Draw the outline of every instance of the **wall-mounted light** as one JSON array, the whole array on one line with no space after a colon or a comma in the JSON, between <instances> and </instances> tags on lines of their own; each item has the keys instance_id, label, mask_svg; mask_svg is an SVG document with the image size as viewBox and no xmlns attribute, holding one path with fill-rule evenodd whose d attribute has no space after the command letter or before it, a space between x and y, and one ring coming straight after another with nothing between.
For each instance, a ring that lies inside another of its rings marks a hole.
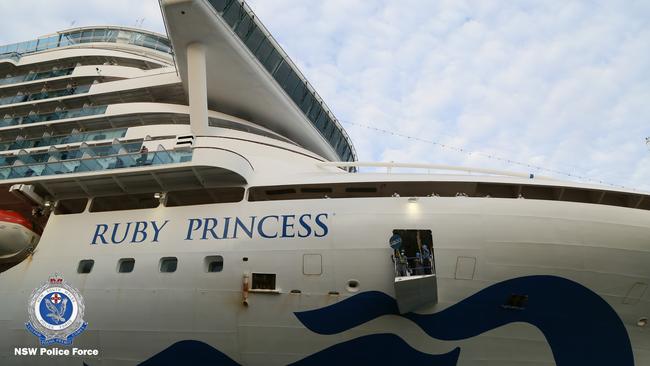
<instances>
[{"instance_id":1,"label":"wall-mounted light","mask_svg":"<svg viewBox=\"0 0 650 366\"><path fill-rule=\"evenodd\" d=\"M637 326L641 327L645 327L646 326L648 322L648 318L644 317L641 317L637 322Z\"/></svg>"}]
</instances>

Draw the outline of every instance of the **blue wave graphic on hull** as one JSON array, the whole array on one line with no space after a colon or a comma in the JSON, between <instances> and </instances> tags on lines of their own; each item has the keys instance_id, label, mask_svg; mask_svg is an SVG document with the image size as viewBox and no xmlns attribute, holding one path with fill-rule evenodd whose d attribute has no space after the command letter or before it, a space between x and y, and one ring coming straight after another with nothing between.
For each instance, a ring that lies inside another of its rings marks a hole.
<instances>
[{"instance_id":1,"label":"blue wave graphic on hull","mask_svg":"<svg viewBox=\"0 0 650 366\"><path fill-rule=\"evenodd\" d=\"M504 281L493 285L440 312L432 314L421 314L409 313L402 316L413 321L432 337L443 340L455 341L470 338L501 326L515 322L525 322L538 328L544 335L552 350L557 366L572 366L579 365L602 366L608 365L633 366L634 362L630 340L622 321L608 303L591 290L573 281L555 276L527 276ZM295 313L297 317L309 330L321 334L336 334L364 323L380 316L390 314L399 315L396 302L393 298L381 292L372 291L358 294L340 302L320 309ZM525 309L515 310L504 308L504 301L513 294L525 294L529 297Z\"/></svg>"},{"instance_id":2,"label":"blue wave graphic on hull","mask_svg":"<svg viewBox=\"0 0 650 366\"><path fill-rule=\"evenodd\" d=\"M335 365L354 364L355 366L400 365L455 366L460 353L460 348L455 349L448 353L440 355L433 355L421 352L413 348L399 337L393 334L372 334L337 344L289 365L294 366L325 365Z\"/></svg>"}]
</instances>

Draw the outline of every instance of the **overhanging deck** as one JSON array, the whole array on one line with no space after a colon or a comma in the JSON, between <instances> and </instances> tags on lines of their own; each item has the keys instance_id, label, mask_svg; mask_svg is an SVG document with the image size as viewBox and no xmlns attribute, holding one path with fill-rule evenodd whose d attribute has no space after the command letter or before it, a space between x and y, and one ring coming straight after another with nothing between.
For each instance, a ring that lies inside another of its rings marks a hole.
<instances>
[{"instance_id":1,"label":"overhanging deck","mask_svg":"<svg viewBox=\"0 0 650 366\"><path fill-rule=\"evenodd\" d=\"M162 0L161 6L168 31L174 50L175 58L185 89L188 90L188 45L199 43L205 50L208 106L216 110L249 120L281 134L328 159L349 161L356 160L354 149L349 138L322 100L246 5L238 0Z\"/></svg>"}]
</instances>

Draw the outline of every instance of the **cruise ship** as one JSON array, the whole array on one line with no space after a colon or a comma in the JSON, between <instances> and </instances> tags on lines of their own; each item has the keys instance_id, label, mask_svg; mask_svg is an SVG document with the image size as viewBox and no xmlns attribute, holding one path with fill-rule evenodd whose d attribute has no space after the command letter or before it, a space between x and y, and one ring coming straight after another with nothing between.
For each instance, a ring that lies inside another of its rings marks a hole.
<instances>
[{"instance_id":1,"label":"cruise ship","mask_svg":"<svg viewBox=\"0 0 650 366\"><path fill-rule=\"evenodd\" d=\"M346 365L442 365L503 366L650 365L650 196L638 192L480 168L359 161L350 137L321 97L248 6L241 0L160 0L167 35L126 27L102 26L69 29L0 48L0 365Z\"/></svg>"}]
</instances>

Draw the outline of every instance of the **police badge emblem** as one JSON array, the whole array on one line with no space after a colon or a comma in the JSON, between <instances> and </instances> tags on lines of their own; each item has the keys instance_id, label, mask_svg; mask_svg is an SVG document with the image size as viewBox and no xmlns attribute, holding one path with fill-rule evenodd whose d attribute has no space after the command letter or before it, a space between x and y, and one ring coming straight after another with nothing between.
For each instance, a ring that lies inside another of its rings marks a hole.
<instances>
[{"instance_id":1,"label":"police badge emblem","mask_svg":"<svg viewBox=\"0 0 650 366\"><path fill-rule=\"evenodd\" d=\"M28 314L29 320L26 324L26 329L37 336L42 346L58 343L64 345L71 345L74 338L85 330L87 323L83 320L84 308L83 298L77 290L66 283L61 276L55 274L42 286L32 292L28 306Z\"/></svg>"}]
</instances>

